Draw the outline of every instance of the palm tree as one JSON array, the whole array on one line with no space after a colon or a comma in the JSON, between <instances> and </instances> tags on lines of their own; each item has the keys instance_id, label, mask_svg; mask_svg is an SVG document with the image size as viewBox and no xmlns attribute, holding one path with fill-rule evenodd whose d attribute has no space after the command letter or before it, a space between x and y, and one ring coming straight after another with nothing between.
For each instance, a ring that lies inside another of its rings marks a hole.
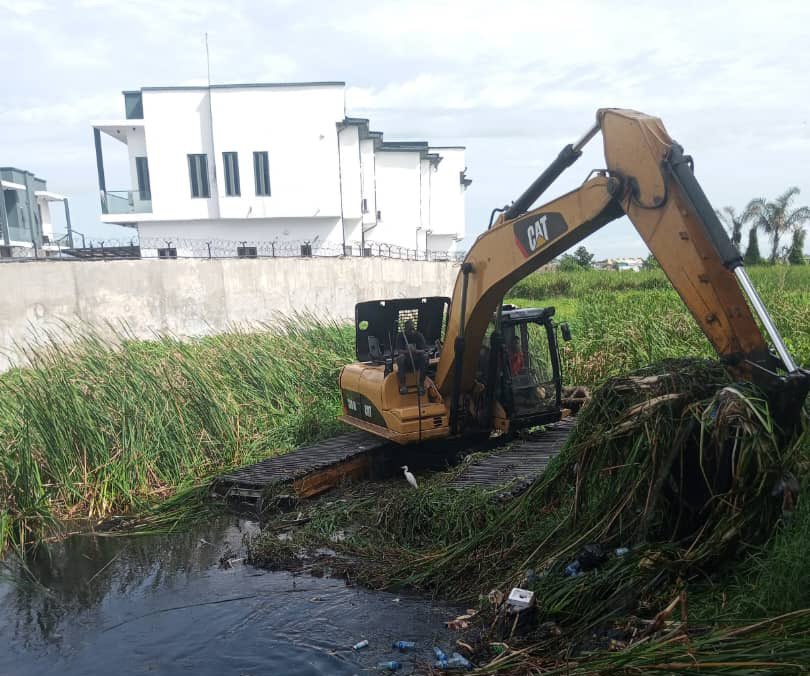
<instances>
[{"instance_id":1,"label":"palm tree","mask_svg":"<svg viewBox=\"0 0 810 676\"><path fill-rule=\"evenodd\" d=\"M776 262L779 251L780 238L810 219L810 207L803 206L792 210L790 208L792 201L801 190L794 186L787 190L773 201L768 201L761 198L752 200L746 209L751 209L756 216L755 226L761 228L771 238L772 249L770 259L772 263Z\"/></svg>"},{"instance_id":2,"label":"palm tree","mask_svg":"<svg viewBox=\"0 0 810 676\"><path fill-rule=\"evenodd\" d=\"M757 215L756 210L750 203L743 212L738 214L734 208L730 206L723 207L723 210L715 210L719 218L728 229L731 236L732 243L739 252L740 248L743 228L745 224Z\"/></svg>"}]
</instances>

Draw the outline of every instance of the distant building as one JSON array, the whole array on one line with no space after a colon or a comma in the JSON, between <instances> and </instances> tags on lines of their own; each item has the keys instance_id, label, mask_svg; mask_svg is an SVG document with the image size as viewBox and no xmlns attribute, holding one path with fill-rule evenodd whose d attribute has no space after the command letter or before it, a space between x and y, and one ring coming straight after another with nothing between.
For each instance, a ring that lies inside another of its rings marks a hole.
<instances>
[{"instance_id":1,"label":"distant building","mask_svg":"<svg viewBox=\"0 0 810 676\"><path fill-rule=\"evenodd\" d=\"M466 175L464 147L434 147L425 142L389 142L364 119L346 117L344 82L304 83L216 85L193 87L150 87L124 92L125 119L93 122L103 222L137 227L144 255L183 255L183 248L197 248L207 241L251 244L259 241L289 248L307 245L330 252L358 254L378 242L414 250L452 253L465 231L464 192L470 181ZM101 133L127 144L130 186L108 186L106 182Z\"/></svg>"},{"instance_id":2,"label":"distant building","mask_svg":"<svg viewBox=\"0 0 810 676\"><path fill-rule=\"evenodd\" d=\"M618 258L614 259L601 260L592 262L594 269L624 271L632 271L639 272L643 267L644 261L640 258Z\"/></svg>"},{"instance_id":3,"label":"distant building","mask_svg":"<svg viewBox=\"0 0 810 676\"><path fill-rule=\"evenodd\" d=\"M72 236L68 200L65 196L48 191L46 181L37 177L32 172L10 167L0 167L0 250L0 257L21 257L39 255L50 255L62 248L72 246ZM55 236L51 217L50 202L63 202L67 232Z\"/></svg>"}]
</instances>

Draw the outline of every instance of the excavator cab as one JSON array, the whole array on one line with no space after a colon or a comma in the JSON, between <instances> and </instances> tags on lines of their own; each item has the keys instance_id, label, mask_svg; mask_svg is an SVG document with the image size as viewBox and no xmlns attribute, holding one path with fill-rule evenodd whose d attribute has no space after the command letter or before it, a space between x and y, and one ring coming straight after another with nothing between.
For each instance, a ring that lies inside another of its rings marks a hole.
<instances>
[{"instance_id":1,"label":"excavator cab","mask_svg":"<svg viewBox=\"0 0 810 676\"><path fill-rule=\"evenodd\" d=\"M557 335L557 325L553 320L555 307L519 309L511 305L503 305L499 314L494 317L482 350L477 379L483 388L476 404L476 416L480 427L491 427L505 431L553 422L560 420L562 407L562 378Z\"/></svg>"}]
</instances>

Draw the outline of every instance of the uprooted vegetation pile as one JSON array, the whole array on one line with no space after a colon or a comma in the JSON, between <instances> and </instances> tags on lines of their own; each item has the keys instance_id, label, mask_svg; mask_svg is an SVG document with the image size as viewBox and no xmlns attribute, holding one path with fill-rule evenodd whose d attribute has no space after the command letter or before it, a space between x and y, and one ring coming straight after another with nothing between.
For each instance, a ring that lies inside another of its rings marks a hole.
<instances>
[{"instance_id":1,"label":"uprooted vegetation pile","mask_svg":"<svg viewBox=\"0 0 810 676\"><path fill-rule=\"evenodd\" d=\"M747 645L765 645L775 636L781 650L760 660L789 671L802 654L810 655L810 611L766 621L723 638L716 631L693 644L687 629L688 604L685 592L699 590L709 600L711 585L734 576L755 548L765 546L795 509L803 454L807 454L807 437L780 444L765 400L749 385L732 383L722 365L708 360L669 360L606 382L580 415L568 443L540 481L516 500L501 505L482 490L457 491L446 486L452 472L424 479L419 490L410 490L404 481L377 493L362 489L350 499L326 498L279 539L285 516L251 546L254 562L280 565L325 544L337 552L336 565L356 580L379 587L404 585L469 600L485 599L490 589L506 592L515 584L535 591L540 623L555 622L563 634L528 635L522 639L523 652L508 651L496 658L491 671L534 668L549 670L567 663L568 673L601 673L588 669L623 668L620 656L634 650L657 669L662 653L646 653L651 643L666 649L667 674L682 660L704 665L702 649L716 662L722 654L732 674L742 659L737 648L723 651L745 634ZM620 631L619 650L608 665L602 652L587 656L585 637ZM565 652L579 645L576 672ZM702 601L704 615L714 617L710 601ZM680 620L674 632L672 616L677 605ZM632 616L643 618L640 625L626 620ZM569 564L583 562L578 574ZM630 550L618 556L613 553L618 547Z\"/></svg>"}]
</instances>

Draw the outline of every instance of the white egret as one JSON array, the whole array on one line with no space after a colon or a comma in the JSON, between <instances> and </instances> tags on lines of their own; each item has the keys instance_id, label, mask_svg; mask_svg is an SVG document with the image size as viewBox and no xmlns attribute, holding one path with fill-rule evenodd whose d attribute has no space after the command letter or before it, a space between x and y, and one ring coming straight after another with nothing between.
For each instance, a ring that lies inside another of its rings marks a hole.
<instances>
[{"instance_id":1,"label":"white egret","mask_svg":"<svg viewBox=\"0 0 810 676\"><path fill-rule=\"evenodd\" d=\"M414 488L417 489L418 485L416 480L413 474L409 471L407 465L400 468L404 470L404 475L409 484Z\"/></svg>"}]
</instances>

